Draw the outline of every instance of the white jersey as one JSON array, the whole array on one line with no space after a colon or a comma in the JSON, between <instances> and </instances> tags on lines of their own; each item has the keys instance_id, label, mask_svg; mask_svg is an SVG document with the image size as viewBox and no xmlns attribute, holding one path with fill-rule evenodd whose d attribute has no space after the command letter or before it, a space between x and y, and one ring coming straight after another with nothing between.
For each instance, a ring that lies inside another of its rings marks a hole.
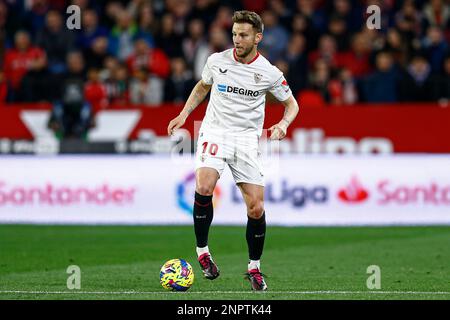
<instances>
[{"instance_id":1,"label":"white jersey","mask_svg":"<svg viewBox=\"0 0 450 320\"><path fill-rule=\"evenodd\" d=\"M237 61L234 49L229 49L222 52L212 54L207 60L202 73L202 80L207 84L212 85L210 99L202 125L201 130L211 130L223 132L229 134L256 134L261 137L264 122L265 96L267 91L271 92L279 101L284 101L293 95L281 71L258 53L254 60L246 64Z\"/></svg>"}]
</instances>

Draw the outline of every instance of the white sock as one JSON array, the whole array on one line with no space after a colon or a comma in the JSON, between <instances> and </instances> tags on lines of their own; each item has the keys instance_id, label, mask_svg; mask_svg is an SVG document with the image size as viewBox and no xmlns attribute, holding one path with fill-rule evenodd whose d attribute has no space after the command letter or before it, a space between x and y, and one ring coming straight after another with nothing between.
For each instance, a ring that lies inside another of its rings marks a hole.
<instances>
[{"instance_id":1,"label":"white sock","mask_svg":"<svg viewBox=\"0 0 450 320\"><path fill-rule=\"evenodd\" d=\"M260 270L260 260L250 260L248 264L248 270L256 269Z\"/></svg>"},{"instance_id":2,"label":"white sock","mask_svg":"<svg viewBox=\"0 0 450 320\"><path fill-rule=\"evenodd\" d=\"M198 257L205 253L209 253L209 249L208 246L206 246L201 248L197 247L196 250Z\"/></svg>"}]
</instances>

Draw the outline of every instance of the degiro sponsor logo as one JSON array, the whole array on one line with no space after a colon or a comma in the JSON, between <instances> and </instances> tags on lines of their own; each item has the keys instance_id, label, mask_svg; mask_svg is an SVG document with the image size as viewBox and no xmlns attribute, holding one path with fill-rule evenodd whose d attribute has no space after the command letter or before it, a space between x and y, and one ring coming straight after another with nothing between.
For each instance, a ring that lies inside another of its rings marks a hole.
<instances>
[{"instance_id":1,"label":"degiro sponsor logo","mask_svg":"<svg viewBox=\"0 0 450 320\"><path fill-rule=\"evenodd\" d=\"M248 96L256 97L260 95L260 91L255 91L238 87L229 86L221 84L219 84L218 83L217 88L219 92L228 93L233 93Z\"/></svg>"},{"instance_id":2,"label":"degiro sponsor logo","mask_svg":"<svg viewBox=\"0 0 450 320\"><path fill-rule=\"evenodd\" d=\"M177 202L180 208L187 214L192 215L194 199L195 191L195 171L187 175L177 186L176 190L177 194ZM220 187L216 184L213 195L213 206L215 209L219 205L221 196L221 191Z\"/></svg>"},{"instance_id":3,"label":"degiro sponsor logo","mask_svg":"<svg viewBox=\"0 0 450 320\"><path fill-rule=\"evenodd\" d=\"M329 196L329 189L325 186L319 185L310 187L302 185L289 185L287 180L281 180L281 183L267 183L265 189L265 202L279 204L287 202L291 204L292 206L300 209L309 204L324 204L328 202ZM232 201L236 203L241 203L243 200L238 189L233 184L232 189Z\"/></svg>"}]
</instances>

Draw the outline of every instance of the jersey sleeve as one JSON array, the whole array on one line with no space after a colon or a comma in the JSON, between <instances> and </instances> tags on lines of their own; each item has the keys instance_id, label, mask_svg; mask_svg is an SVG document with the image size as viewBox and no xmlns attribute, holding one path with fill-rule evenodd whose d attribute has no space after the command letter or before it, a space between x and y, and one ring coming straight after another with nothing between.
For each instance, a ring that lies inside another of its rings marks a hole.
<instances>
[{"instance_id":1,"label":"jersey sleeve","mask_svg":"<svg viewBox=\"0 0 450 320\"><path fill-rule=\"evenodd\" d=\"M292 94L292 92L283 74L282 73L269 90L275 97L276 99L280 101L284 101L288 99Z\"/></svg>"},{"instance_id":2,"label":"jersey sleeve","mask_svg":"<svg viewBox=\"0 0 450 320\"><path fill-rule=\"evenodd\" d=\"M207 60L204 67L202 72L201 77L204 83L211 85L213 82L213 76L212 72L210 68L211 59L211 55Z\"/></svg>"}]
</instances>

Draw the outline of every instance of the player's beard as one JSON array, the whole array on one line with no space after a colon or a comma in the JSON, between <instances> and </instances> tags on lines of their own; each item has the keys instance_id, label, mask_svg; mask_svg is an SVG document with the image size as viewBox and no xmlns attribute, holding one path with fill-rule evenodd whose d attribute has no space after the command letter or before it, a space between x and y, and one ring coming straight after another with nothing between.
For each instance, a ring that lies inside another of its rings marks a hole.
<instances>
[{"instance_id":1,"label":"player's beard","mask_svg":"<svg viewBox=\"0 0 450 320\"><path fill-rule=\"evenodd\" d=\"M253 46L249 48L244 51L244 53L240 54L238 54L237 48L236 51L236 55L240 58L245 58L252 52L253 48Z\"/></svg>"}]
</instances>

